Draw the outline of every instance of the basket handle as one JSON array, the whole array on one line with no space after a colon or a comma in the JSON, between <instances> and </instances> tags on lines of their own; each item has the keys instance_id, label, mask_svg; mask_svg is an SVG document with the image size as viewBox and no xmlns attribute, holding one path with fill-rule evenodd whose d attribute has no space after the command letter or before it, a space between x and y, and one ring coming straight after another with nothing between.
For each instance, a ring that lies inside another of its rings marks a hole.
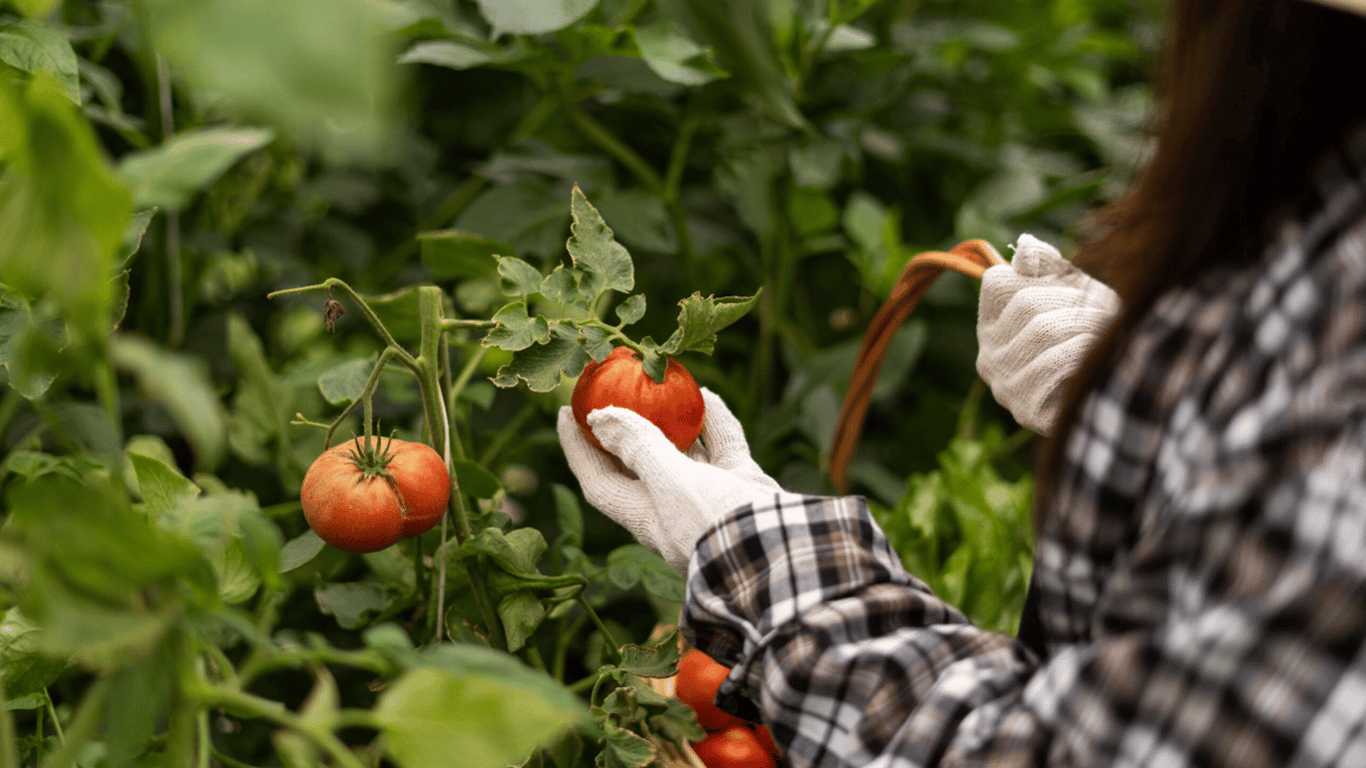
<instances>
[{"instance_id":1,"label":"basket handle","mask_svg":"<svg viewBox=\"0 0 1366 768\"><path fill-rule=\"evenodd\" d=\"M946 268L980 280L988 267L1006 263L990 244L981 239L970 239L959 244L947 252L924 252L913 257L901 273L891 293L872 319L862 341L836 427L829 454L828 474L834 487L841 493L847 492L847 468L863 428L870 399L891 340L934 281Z\"/></svg>"}]
</instances>

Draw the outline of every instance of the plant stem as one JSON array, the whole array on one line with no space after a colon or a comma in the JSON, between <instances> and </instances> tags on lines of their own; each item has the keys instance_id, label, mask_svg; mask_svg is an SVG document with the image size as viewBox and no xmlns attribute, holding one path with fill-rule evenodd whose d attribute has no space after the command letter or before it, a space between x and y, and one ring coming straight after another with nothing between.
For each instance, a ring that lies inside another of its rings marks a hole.
<instances>
[{"instance_id":1,"label":"plant stem","mask_svg":"<svg viewBox=\"0 0 1366 768\"><path fill-rule=\"evenodd\" d=\"M168 708L167 737L164 755L168 765L193 766L196 752L195 737L198 709L186 689L187 684L191 684L200 673L196 666L196 655L190 642L183 632L174 631L169 639L173 661L172 691Z\"/></svg>"},{"instance_id":2,"label":"plant stem","mask_svg":"<svg viewBox=\"0 0 1366 768\"><path fill-rule=\"evenodd\" d=\"M229 756L216 748L211 748L211 753L214 760L220 763L227 768L258 768Z\"/></svg>"},{"instance_id":3,"label":"plant stem","mask_svg":"<svg viewBox=\"0 0 1366 768\"><path fill-rule=\"evenodd\" d=\"M340 426L354 411L358 404L364 404L364 428L366 436L370 435L371 413L371 399L378 386L381 375L390 361L396 356L399 350L393 347L386 347L381 353L360 395L355 399L327 426L328 430L325 440L325 447L329 447L336 431Z\"/></svg>"},{"instance_id":4,"label":"plant stem","mask_svg":"<svg viewBox=\"0 0 1366 768\"><path fill-rule=\"evenodd\" d=\"M606 646L614 660L620 662L622 658L619 646L604 623L581 592L575 596L576 601L581 605L602 635Z\"/></svg>"},{"instance_id":5,"label":"plant stem","mask_svg":"<svg viewBox=\"0 0 1366 768\"><path fill-rule=\"evenodd\" d=\"M43 768L68 768L74 765L77 752L93 734L100 721L105 701L112 686L112 677L102 676L94 681L87 689L72 721L66 732L66 739L57 751L48 755L42 764Z\"/></svg>"},{"instance_id":6,"label":"plant stem","mask_svg":"<svg viewBox=\"0 0 1366 768\"><path fill-rule=\"evenodd\" d=\"M197 692L197 697L203 705L229 707L269 720L283 727L303 735L328 754L339 767L346 768L366 768L357 756L331 732L312 726L278 702L238 690L201 683Z\"/></svg>"},{"instance_id":7,"label":"plant stem","mask_svg":"<svg viewBox=\"0 0 1366 768\"><path fill-rule=\"evenodd\" d=\"M357 305L367 320L389 348L394 348L397 359L416 373L420 374L416 360L397 342L368 304L357 292L341 279L332 277L319 284L280 290L267 294L267 299L313 291L329 291L338 288Z\"/></svg>"},{"instance_id":8,"label":"plant stem","mask_svg":"<svg viewBox=\"0 0 1366 768\"><path fill-rule=\"evenodd\" d=\"M46 710L53 724L54 732L58 738L59 743L65 743L65 736L50 695L46 688L43 691Z\"/></svg>"},{"instance_id":9,"label":"plant stem","mask_svg":"<svg viewBox=\"0 0 1366 768\"><path fill-rule=\"evenodd\" d=\"M12 715L9 710L0 710L0 768L18 768L17 739ZM0 677L0 702L7 699L3 687L3 679ZM41 745L41 735L38 741Z\"/></svg>"},{"instance_id":10,"label":"plant stem","mask_svg":"<svg viewBox=\"0 0 1366 768\"><path fill-rule=\"evenodd\" d=\"M652 194L663 200L666 194L664 182L657 172L637 153L589 115L570 99L566 99L565 110L571 121L587 138L624 165L643 183Z\"/></svg>"}]
</instances>

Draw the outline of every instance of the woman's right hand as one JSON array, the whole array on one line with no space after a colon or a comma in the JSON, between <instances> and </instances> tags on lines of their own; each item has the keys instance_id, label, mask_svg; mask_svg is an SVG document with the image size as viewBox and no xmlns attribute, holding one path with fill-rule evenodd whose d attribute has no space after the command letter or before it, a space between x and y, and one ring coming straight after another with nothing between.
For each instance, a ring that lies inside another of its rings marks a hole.
<instances>
[{"instance_id":1,"label":"woman's right hand","mask_svg":"<svg viewBox=\"0 0 1366 768\"><path fill-rule=\"evenodd\" d=\"M999 402L1011 412L1019 423L1045 436L1052 431L1064 385L1120 309L1120 299L1112 289L1071 264L1054 247L1030 235L1021 234L1011 263L990 267L983 276L977 330L979 346L976 368Z\"/></svg>"}]
</instances>

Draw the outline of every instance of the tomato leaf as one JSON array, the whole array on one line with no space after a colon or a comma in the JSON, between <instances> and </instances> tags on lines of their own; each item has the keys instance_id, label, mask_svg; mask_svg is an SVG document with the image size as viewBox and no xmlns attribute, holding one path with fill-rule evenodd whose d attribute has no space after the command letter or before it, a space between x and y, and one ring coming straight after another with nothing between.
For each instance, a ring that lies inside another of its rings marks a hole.
<instances>
[{"instance_id":1,"label":"tomato leaf","mask_svg":"<svg viewBox=\"0 0 1366 768\"><path fill-rule=\"evenodd\" d=\"M77 57L67 36L49 24L37 19L28 19L0 27L0 60L22 71L31 73L41 71L51 76L61 85L64 95L77 105L81 103L78 63Z\"/></svg>"},{"instance_id":2,"label":"tomato leaf","mask_svg":"<svg viewBox=\"0 0 1366 768\"><path fill-rule=\"evenodd\" d=\"M216 467L224 457L227 439L226 415L218 396L209 379L204 359L165 350L143 338L126 334L113 336L110 352L112 360L119 368L132 374L139 384L144 396L164 406L194 448L197 467L209 469Z\"/></svg>"},{"instance_id":3,"label":"tomato leaf","mask_svg":"<svg viewBox=\"0 0 1366 768\"><path fill-rule=\"evenodd\" d=\"M51 77L40 71L28 83L14 87L7 79L0 83L0 210L0 282L27 298L50 296L79 339L103 340L111 329L114 265L131 210L128 192L108 168L93 130Z\"/></svg>"},{"instance_id":4,"label":"tomato leaf","mask_svg":"<svg viewBox=\"0 0 1366 768\"><path fill-rule=\"evenodd\" d=\"M375 357L352 360L334 367L318 377L318 388L323 397L331 404L336 405L356 400L361 396L375 365Z\"/></svg>"},{"instance_id":5,"label":"tomato leaf","mask_svg":"<svg viewBox=\"0 0 1366 768\"><path fill-rule=\"evenodd\" d=\"M184 476L176 469L155 458L135 453L129 452L128 457L134 468L139 492L150 513L158 517L169 513L178 507L184 501L198 497L201 492L200 488Z\"/></svg>"},{"instance_id":6,"label":"tomato leaf","mask_svg":"<svg viewBox=\"0 0 1366 768\"><path fill-rule=\"evenodd\" d=\"M604 746L595 763L601 768L642 768L653 761L656 755L653 745L640 735L609 721L604 721L602 725L604 738Z\"/></svg>"},{"instance_id":7,"label":"tomato leaf","mask_svg":"<svg viewBox=\"0 0 1366 768\"><path fill-rule=\"evenodd\" d=\"M492 318L496 325L482 340L482 344L487 347L494 347L515 352L527 349L534 344L544 344L550 339L551 328L543 317L531 317L527 312L527 307L524 301L517 301L507 305L496 313Z\"/></svg>"},{"instance_id":8,"label":"tomato leaf","mask_svg":"<svg viewBox=\"0 0 1366 768\"><path fill-rule=\"evenodd\" d=\"M389 604L389 592L382 586L366 583L329 583L315 590L315 598L322 613L333 615L341 627L348 629L355 629L363 625L367 614L381 612Z\"/></svg>"},{"instance_id":9,"label":"tomato leaf","mask_svg":"<svg viewBox=\"0 0 1366 768\"><path fill-rule=\"evenodd\" d=\"M546 299L556 302L561 302L586 304L586 300L582 297L579 285L582 274L579 270L567 268L560 264L545 279L540 287L540 292Z\"/></svg>"},{"instance_id":10,"label":"tomato leaf","mask_svg":"<svg viewBox=\"0 0 1366 768\"><path fill-rule=\"evenodd\" d=\"M502 484L494 474L475 461L463 459L453 460L453 466L457 479L457 486L461 492L465 493L477 499L492 499L502 488Z\"/></svg>"},{"instance_id":11,"label":"tomato leaf","mask_svg":"<svg viewBox=\"0 0 1366 768\"><path fill-rule=\"evenodd\" d=\"M274 130L259 128L213 128L193 131L174 136L156 148L126 154L119 162L118 173L131 187L135 208L155 207L176 210L185 206L194 193L209 186L242 157L270 143L274 138Z\"/></svg>"},{"instance_id":12,"label":"tomato leaf","mask_svg":"<svg viewBox=\"0 0 1366 768\"><path fill-rule=\"evenodd\" d=\"M636 294L629 297L616 307L616 313L623 327L639 321L646 313L646 297L642 294Z\"/></svg>"},{"instance_id":13,"label":"tomato leaf","mask_svg":"<svg viewBox=\"0 0 1366 768\"><path fill-rule=\"evenodd\" d=\"M682 578L667 565L664 560L639 544L628 544L614 549L607 557L607 576L620 589L630 589L639 584L655 596L674 602L682 603L685 583Z\"/></svg>"},{"instance_id":14,"label":"tomato leaf","mask_svg":"<svg viewBox=\"0 0 1366 768\"><path fill-rule=\"evenodd\" d=\"M577 377L590 359L579 336L579 331L572 323L565 321L556 321L550 324L550 334L547 340L526 348L515 351L512 361L501 367L492 381L498 387L513 387L521 378L533 392L550 392L560 385L565 377Z\"/></svg>"},{"instance_id":15,"label":"tomato leaf","mask_svg":"<svg viewBox=\"0 0 1366 768\"><path fill-rule=\"evenodd\" d=\"M544 620L546 612L541 600L530 590L518 590L504 596L498 603L498 613L505 630L508 651L515 652L521 648Z\"/></svg>"},{"instance_id":16,"label":"tomato leaf","mask_svg":"<svg viewBox=\"0 0 1366 768\"><path fill-rule=\"evenodd\" d=\"M422 260L430 270L434 281L440 282L495 276L498 272L498 256L515 256L516 250L506 243L472 233L454 230L420 232L417 236Z\"/></svg>"},{"instance_id":17,"label":"tomato leaf","mask_svg":"<svg viewBox=\"0 0 1366 768\"><path fill-rule=\"evenodd\" d=\"M497 271L504 281L502 290L509 295L520 296L524 301L530 296L540 292L545 278L539 270L521 259L514 257L499 256L497 260Z\"/></svg>"},{"instance_id":18,"label":"tomato leaf","mask_svg":"<svg viewBox=\"0 0 1366 768\"><path fill-rule=\"evenodd\" d=\"M665 342L663 349L668 355L693 351L712 354L717 332L739 320L755 306L762 291L751 296L743 297L703 298L698 292L679 302L678 331Z\"/></svg>"},{"instance_id":19,"label":"tomato leaf","mask_svg":"<svg viewBox=\"0 0 1366 768\"><path fill-rule=\"evenodd\" d=\"M302 534L286 543L281 550L279 558L279 572L287 572L307 563L320 553L324 548L325 542L310 528Z\"/></svg>"},{"instance_id":20,"label":"tomato leaf","mask_svg":"<svg viewBox=\"0 0 1366 768\"><path fill-rule=\"evenodd\" d=\"M384 751L402 768L446 768L455 754L465 768L500 768L523 761L535 748L546 743L579 720L580 710L503 680L472 673L459 674L437 667L420 667L410 670L383 690L372 713L381 732Z\"/></svg>"},{"instance_id":21,"label":"tomato leaf","mask_svg":"<svg viewBox=\"0 0 1366 768\"><path fill-rule=\"evenodd\" d=\"M576 184L571 197L572 235L566 244L574 266L584 274L579 283L588 296L590 305L601 293L612 290L628 293L634 286L634 268L629 253L613 237L612 231Z\"/></svg>"}]
</instances>

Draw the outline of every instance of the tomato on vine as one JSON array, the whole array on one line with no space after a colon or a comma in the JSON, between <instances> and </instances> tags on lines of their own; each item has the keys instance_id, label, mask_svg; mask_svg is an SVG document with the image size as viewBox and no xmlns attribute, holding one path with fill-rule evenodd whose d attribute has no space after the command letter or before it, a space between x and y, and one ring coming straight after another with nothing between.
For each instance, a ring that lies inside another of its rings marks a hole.
<instances>
[{"instance_id":1,"label":"tomato on vine","mask_svg":"<svg viewBox=\"0 0 1366 768\"><path fill-rule=\"evenodd\" d=\"M709 731L716 731L741 723L740 719L718 708L714 703L718 688L731 671L700 650L690 649L680 660L675 692L676 698L691 707L695 712L699 725Z\"/></svg>"},{"instance_id":2,"label":"tomato on vine","mask_svg":"<svg viewBox=\"0 0 1366 768\"><path fill-rule=\"evenodd\" d=\"M590 361L584 368L575 387L571 400L572 413L585 435L595 447L602 448L587 424L587 415L593 410L608 406L624 407L639 414L656 425L680 451L686 450L696 441L702 429L705 405L698 385L683 365L669 356L663 383L656 383L645 371L639 354L625 346L616 348L601 362Z\"/></svg>"},{"instance_id":3,"label":"tomato on vine","mask_svg":"<svg viewBox=\"0 0 1366 768\"><path fill-rule=\"evenodd\" d=\"M736 725L723 730L710 734L703 740L692 744L693 750L707 768L775 768L776 761L752 730L744 725Z\"/></svg>"},{"instance_id":4,"label":"tomato on vine","mask_svg":"<svg viewBox=\"0 0 1366 768\"><path fill-rule=\"evenodd\" d=\"M348 552L365 553L384 549L401 539L420 535L433 527L445 511L450 494L450 477L444 461L438 453L426 444L389 438L357 438L327 450L312 463L303 480L301 498L305 519L317 535L326 542Z\"/></svg>"}]
</instances>

